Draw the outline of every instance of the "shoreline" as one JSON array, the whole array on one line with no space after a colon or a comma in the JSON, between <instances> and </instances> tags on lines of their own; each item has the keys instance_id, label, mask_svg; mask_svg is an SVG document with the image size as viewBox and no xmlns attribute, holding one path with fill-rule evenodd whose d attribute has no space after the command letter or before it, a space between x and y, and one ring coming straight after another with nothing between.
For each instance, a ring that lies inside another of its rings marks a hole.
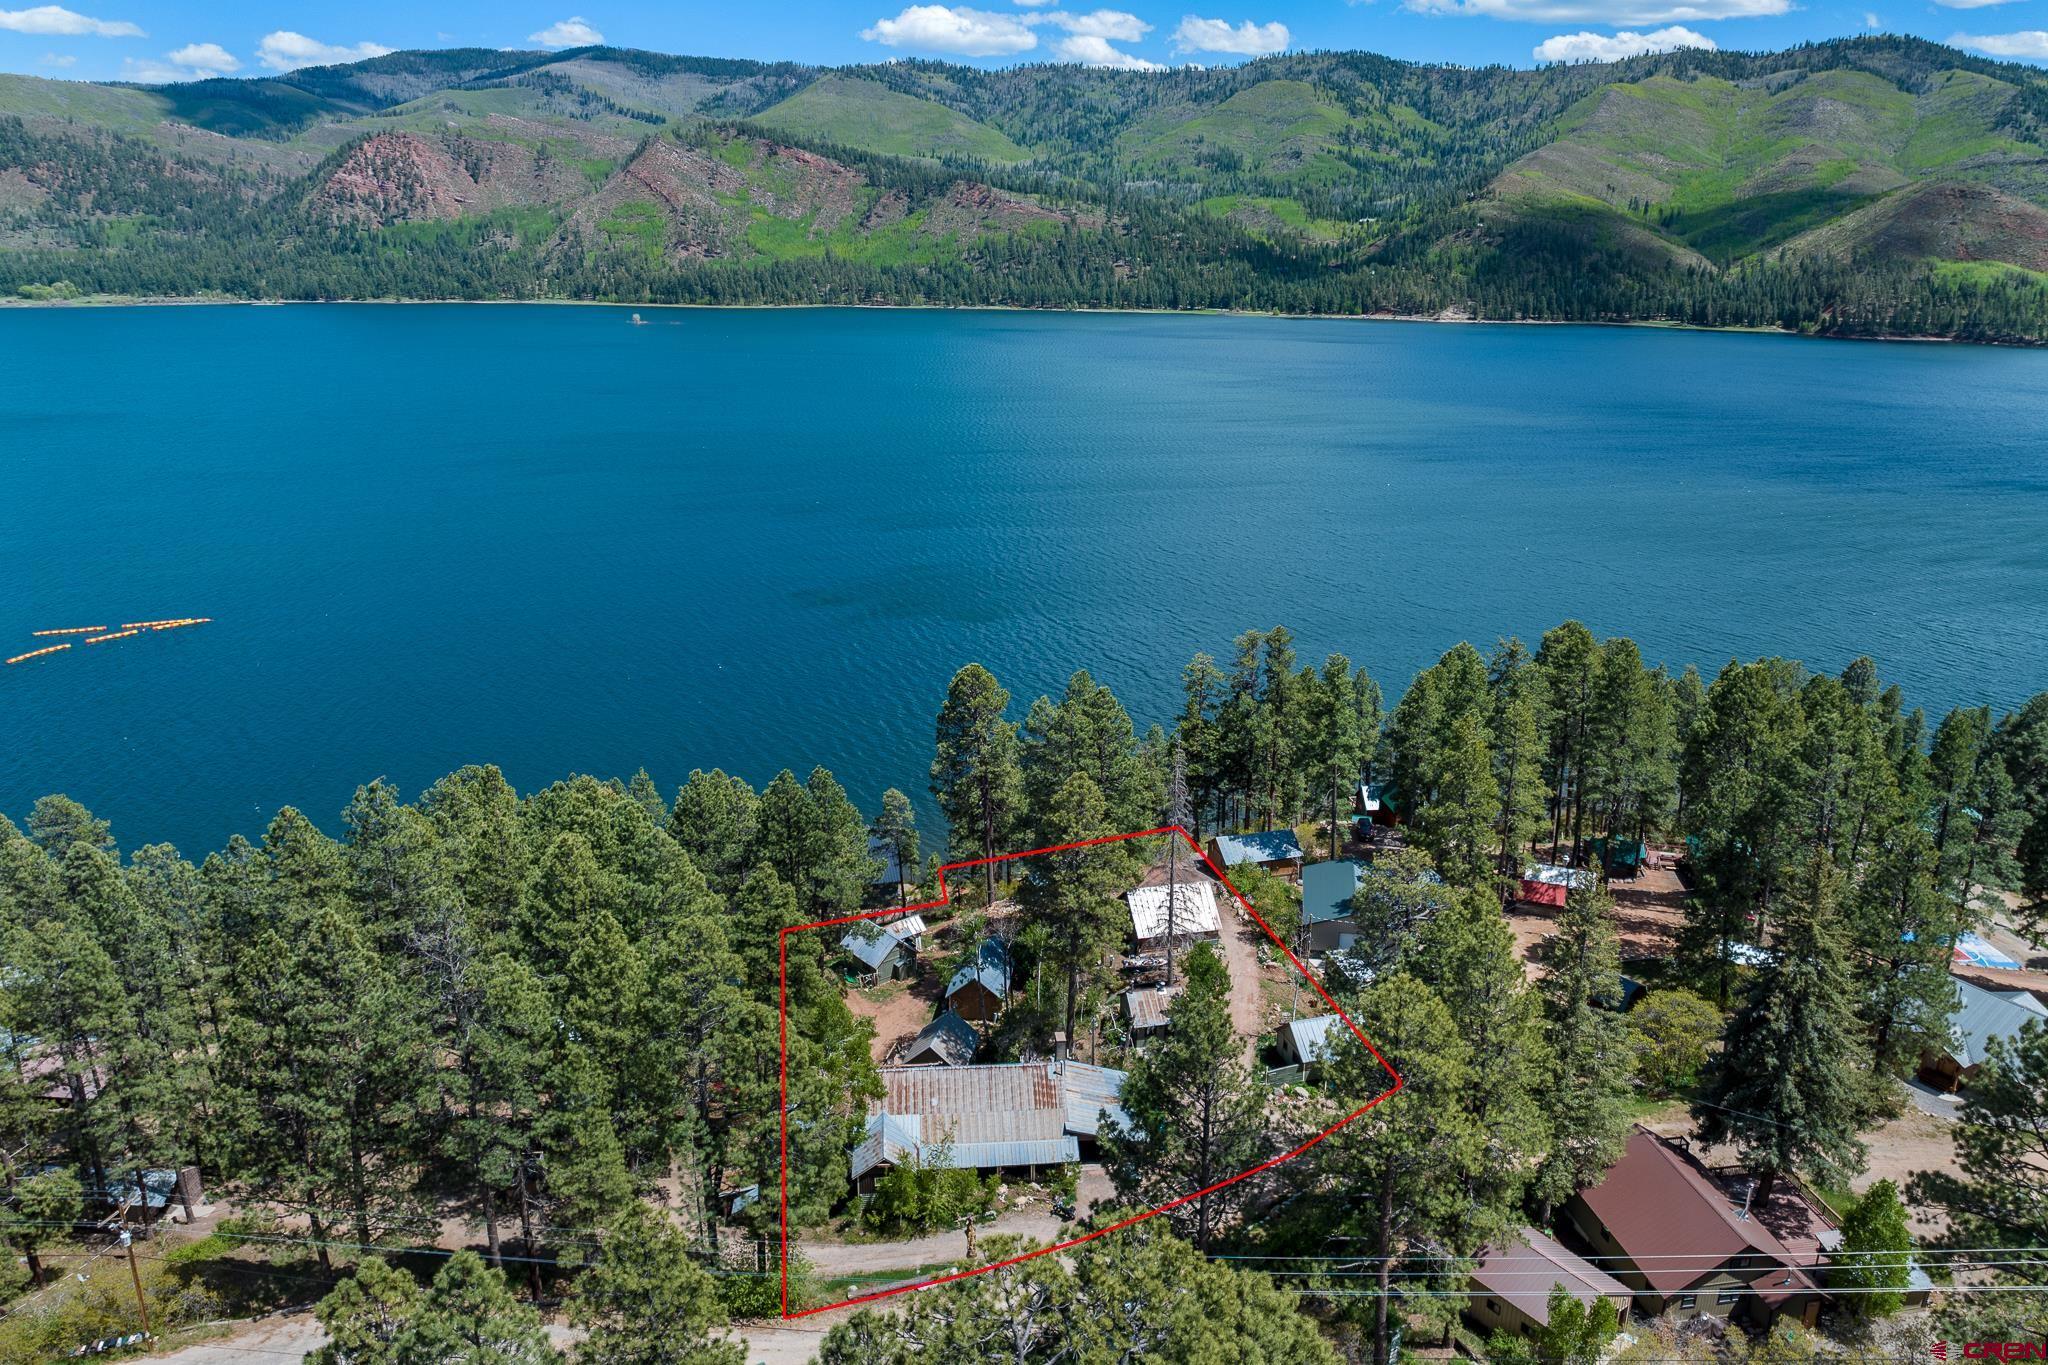
<instances>
[{"instance_id":1,"label":"shoreline","mask_svg":"<svg viewBox=\"0 0 2048 1365\"><path fill-rule=\"evenodd\" d=\"M388 298L360 299L256 299L202 296L130 296L110 295L60 299L0 298L0 309L108 309L112 308L380 306L572 307L709 312L792 311L875 311L1040 314L1066 316L1217 317L1306 322L1418 323L1481 326L1576 327L1678 331L1704 334L1762 336L1801 340L1955 345L2039 349L2048 342L1972 341L1950 336L1903 334L1848 335L1762 326L1707 326L1671 320L1596 321L1536 318L1479 318L1457 314L1337 313L1295 313L1240 309L1153 309L1122 307L1057 308L991 304L817 303L656 303L556 298L534 299Z\"/></svg>"}]
</instances>

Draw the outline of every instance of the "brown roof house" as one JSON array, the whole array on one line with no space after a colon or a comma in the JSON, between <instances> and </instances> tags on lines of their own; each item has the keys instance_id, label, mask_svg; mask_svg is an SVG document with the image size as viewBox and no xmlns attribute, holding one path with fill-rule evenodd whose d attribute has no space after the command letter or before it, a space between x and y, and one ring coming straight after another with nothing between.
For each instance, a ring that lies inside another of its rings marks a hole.
<instances>
[{"instance_id":1,"label":"brown roof house","mask_svg":"<svg viewBox=\"0 0 2048 1365\"><path fill-rule=\"evenodd\" d=\"M1011 964L1007 945L1001 939L989 938L978 945L974 959L962 965L956 972L946 988L945 998L948 1009L964 1019L980 1022L993 1021L1000 1012L1011 988Z\"/></svg>"},{"instance_id":2,"label":"brown roof house","mask_svg":"<svg viewBox=\"0 0 2048 1365\"><path fill-rule=\"evenodd\" d=\"M1549 1300L1554 1287L1561 1286L1589 1308L1601 1297L1613 1301L1621 1321L1627 1320L1631 1306L1630 1288L1534 1228L1523 1228L1512 1241L1484 1252L1471 1274L1471 1296L1466 1312L1480 1329L1529 1338L1548 1325Z\"/></svg>"},{"instance_id":3,"label":"brown roof house","mask_svg":"<svg viewBox=\"0 0 2048 1365\"><path fill-rule=\"evenodd\" d=\"M1769 1210L1749 1207L1749 1180L1737 1177L1726 1186L1688 1153L1639 1127L1629 1139L1624 1157L1597 1184L1578 1193L1565 1205L1564 1215L1609 1273L1638 1293L1634 1305L1640 1315L1733 1317L1763 1329L1786 1315L1812 1326L1822 1298L1817 1271L1833 1220L1811 1206L1793 1180L1781 1179Z\"/></svg>"}]
</instances>

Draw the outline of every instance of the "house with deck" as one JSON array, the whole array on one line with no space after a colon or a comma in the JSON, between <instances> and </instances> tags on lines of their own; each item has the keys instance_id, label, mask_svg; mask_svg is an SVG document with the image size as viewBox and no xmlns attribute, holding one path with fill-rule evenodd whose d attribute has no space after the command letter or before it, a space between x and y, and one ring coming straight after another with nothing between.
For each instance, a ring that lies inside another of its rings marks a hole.
<instances>
[{"instance_id":1,"label":"house with deck","mask_svg":"<svg viewBox=\"0 0 2048 1365\"><path fill-rule=\"evenodd\" d=\"M1636 1292L1635 1312L1648 1316L1720 1316L1766 1329L1785 1316L1812 1327L1825 1295L1820 1283L1824 1255L1841 1240L1833 1218L1790 1177L1781 1178L1767 1203L1754 1199L1756 1181L1737 1172L1710 1172L1694 1155L1671 1142L1638 1127L1628 1141L1624 1155L1599 1182L1569 1199L1563 1212L1572 1229L1610 1274Z\"/></svg>"},{"instance_id":2,"label":"house with deck","mask_svg":"<svg viewBox=\"0 0 2048 1365\"><path fill-rule=\"evenodd\" d=\"M1080 1160L1085 1146L1091 1149L1106 1118L1123 1119L1119 1097L1125 1074L1113 1069L1056 1060L987 1065L886 1067L881 1070L885 1096L870 1107L861 1142L850 1153L851 1174L860 1193L872 1193L876 1179L893 1167L911 1162L924 1166L992 1172L1018 1172L1035 1179L1043 1169Z\"/></svg>"},{"instance_id":3,"label":"house with deck","mask_svg":"<svg viewBox=\"0 0 2048 1365\"><path fill-rule=\"evenodd\" d=\"M1531 1338L1549 1325L1549 1301L1554 1288L1561 1286L1588 1309L1603 1298L1613 1303L1622 1322L1629 1316L1632 1295L1629 1287L1535 1228L1523 1227L1512 1239L1483 1251L1470 1276L1470 1296L1465 1313L1482 1333L1503 1332L1519 1338Z\"/></svg>"}]
</instances>

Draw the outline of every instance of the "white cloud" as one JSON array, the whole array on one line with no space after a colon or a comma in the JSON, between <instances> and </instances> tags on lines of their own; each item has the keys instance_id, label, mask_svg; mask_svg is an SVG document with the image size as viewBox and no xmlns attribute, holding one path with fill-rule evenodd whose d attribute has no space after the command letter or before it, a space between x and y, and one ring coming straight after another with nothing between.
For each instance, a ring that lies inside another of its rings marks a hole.
<instances>
[{"instance_id":1,"label":"white cloud","mask_svg":"<svg viewBox=\"0 0 2048 1365\"><path fill-rule=\"evenodd\" d=\"M39 60L40 65L59 68L68 68L76 65L77 59L76 55L49 53L45 53Z\"/></svg>"},{"instance_id":2,"label":"white cloud","mask_svg":"<svg viewBox=\"0 0 2048 1365\"><path fill-rule=\"evenodd\" d=\"M1866 12L1864 22L1866 29L1877 30L1882 29L1884 23L1875 12Z\"/></svg>"},{"instance_id":3,"label":"white cloud","mask_svg":"<svg viewBox=\"0 0 2048 1365\"><path fill-rule=\"evenodd\" d=\"M1117 42L1139 41L1154 27L1130 13L1110 10L1098 10L1085 14L1075 14L1063 11L1056 11L1030 16L1024 22L1032 24L1047 23L1079 36Z\"/></svg>"},{"instance_id":4,"label":"white cloud","mask_svg":"<svg viewBox=\"0 0 2048 1365\"><path fill-rule=\"evenodd\" d=\"M166 54L166 60L201 77L221 76L239 70L243 63L216 43L191 43Z\"/></svg>"},{"instance_id":5,"label":"white cloud","mask_svg":"<svg viewBox=\"0 0 2048 1365\"><path fill-rule=\"evenodd\" d=\"M1534 22L1576 22L1615 25L1643 25L1685 23L1736 18L1781 15L1791 11L1794 0L1405 0L1406 7L1413 11Z\"/></svg>"},{"instance_id":6,"label":"white cloud","mask_svg":"<svg viewBox=\"0 0 2048 1365\"><path fill-rule=\"evenodd\" d=\"M1712 40L1690 29L1674 26L1650 32L1619 31L1609 36L1589 31L1549 38L1532 50L1538 61L1571 63L1586 62L1613 62L1640 55L1688 48L1712 51L1718 48Z\"/></svg>"},{"instance_id":7,"label":"white cloud","mask_svg":"<svg viewBox=\"0 0 2048 1365\"><path fill-rule=\"evenodd\" d=\"M1275 21L1261 25L1248 20L1233 28L1227 20L1203 18L1190 15L1183 17L1174 35L1176 49L1184 52L1197 51L1252 56L1268 55L1284 51L1291 43L1291 34L1286 25Z\"/></svg>"},{"instance_id":8,"label":"white cloud","mask_svg":"<svg viewBox=\"0 0 2048 1365\"><path fill-rule=\"evenodd\" d=\"M325 43L292 31L280 30L266 35L259 44L258 56L262 66L279 71L289 71L308 66L342 64L389 54L393 49L377 43L365 41L350 46Z\"/></svg>"},{"instance_id":9,"label":"white cloud","mask_svg":"<svg viewBox=\"0 0 2048 1365\"><path fill-rule=\"evenodd\" d=\"M1035 9L1058 4L1060 0L1013 0L1014 3L1022 7Z\"/></svg>"},{"instance_id":10,"label":"white cloud","mask_svg":"<svg viewBox=\"0 0 2048 1365\"><path fill-rule=\"evenodd\" d=\"M1956 9L1972 9L1987 8L2014 2L2014 0L1935 0L1935 3L1947 8Z\"/></svg>"},{"instance_id":11,"label":"white cloud","mask_svg":"<svg viewBox=\"0 0 2048 1365\"><path fill-rule=\"evenodd\" d=\"M546 48L565 48L601 45L604 41L604 35L581 16L573 16L530 35L528 41Z\"/></svg>"},{"instance_id":12,"label":"white cloud","mask_svg":"<svg viewBox=\"0 0 2048 1365\"><path fill-rule=\"evenodd\" d=\"M1950 45L1978 51L1991 56L2040 60L2048 60L2048 31L2035 30L1993 35L1956 34L1948 40Z\"/></svg>"},{"instance_id":13,"label":"white cloud","mask_svg":"<svg viewBox=\"0 0 2048 1365\"><path fill-rule=\"evenodd\" d=\"M1132 71L1161 71L1164 66L1116 48L1106 39L1099 36L1083 34L1062 38L1053 45L1054 53L1063 60L1093 67Z\"/></svg>"},{"instance_id":14,"label":"white cloud","mask_svg":"<svg viewBox=\"0 0 2048 1365\"><path fill-rule=\"evenodd\" d=\"M895 17L882 19L860 33L862 39L891 47L903 47L962 56L981 57L1011 55L1036 48L1038 39L1024 20L1010 15L984 12L961 6L911 5Z\"/></svg>"},{"instance_id":15,"label":"white cloud","mask_svg":"<svg viewBox=\"0 0 2048 1365\"><path fill-rule=\"evenodd\" d=\"M21 10L0 10L0 30L52 36L146 37L141 27L126 21L107 21L80 14L55 5L43 5Z\"/></svg>"}]
</instances>

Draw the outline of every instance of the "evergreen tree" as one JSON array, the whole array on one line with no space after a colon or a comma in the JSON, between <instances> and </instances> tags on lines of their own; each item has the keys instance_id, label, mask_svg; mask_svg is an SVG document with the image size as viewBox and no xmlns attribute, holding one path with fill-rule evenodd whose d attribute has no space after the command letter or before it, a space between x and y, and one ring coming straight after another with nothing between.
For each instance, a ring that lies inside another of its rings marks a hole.
<instances>
[{"instance_id":1,"label":"evergreen tree","mask_svg":"<svg viewBox=\"0 0 2048 1365\"><path fill-rule=\"evenodd\" d=\"M677 795L668 825L672 837L720 894L731 895L749 870L760 800L745 781L716 769L708 773L694 769Z\"/></svg>"},{"instance_id":2,"label":"evergreen tree","mask_svg":"<svg viewBox=\"0 0 2048 1365\"><path fill-rule=\"evenodd\" d=\"M914 811L908 797L896 788L890 788L883 794L881 810L870 830L873 838L890 851L899 869L898 892L899 905L907 904L907 887L915 878L920 862L920 846Z\"/></svg>"},{"instance_id":3,"label":"evergreen tree","mask_svg":"<svg viewBox=\"0 0 2048 1365\"><path fill-rule=\"evenodd\" d=\"M690 1257L686 1237L664 1219L643 1206L635 1206L608 1229L596 1261L578 1278L569 1302L570 1322L588 1333L575 1352L579 1365L745 1365L745 1344L721 1337L727 1316L711 1277Z\"/></svg>"},{"instance_id":4,"label":"evergreen tree","mask_svg":"<svg viewBox=\"0 0 2048 1365\"><path fill-rule=\"evenodd\" d=\"M1010 696L984 667L970 663L953 677L937 723L936 754L931 771L931 790L953 833L973 855L992 860L1001 851L1017 813L1021 784L1016 727L1004 718ZM995 899L996 867L991 861L984 866L985 893L991 902Z\"/></svg>"},{"instance_id":5,"label":"evergreen tree","mask_svg":"<svg viewBox=\"0 0 2048 1365\"><path fill-rule=\"evenodd\" d=\"M432 1361L437 1365L554 1365L562 1356L549 1343L538 1313L514 1298L502 1275L466 1249L450 1256L393 1342L393 1359L401 1365Z\"/></svg>"},{"instance_id":6,"label":"evergreen tree","mask_svg":"<svg viewBox=\"0 0 2048 1365\"><path fill-rule=\"evenodd\" d=\"M1394 1320L1410 1254L1430 1259L1447 1251L1468 1255L1506 1222L1508 1210L1477 1207L1467 1192L1487 1172L1487 1139L1467 1115L1466 1100L1477 1079L1470 1050L1445 1003L1423 983L1398 972L1376 983L1359 1001L1353 1017L1401 1076L1404 1086L1314 1148L1318 1172L1345 1198L1346 1226L1364 1239L1375 1272L1372 1328L1374 1365L1389 1365ZM1354 1106L1386 1092L1391 1081L1386 1068L1347 1033L1339 1034L1329 1066L1331 1091Z\"/></svg>"},{"instance_id":7,"label":"evergreen tree","mask_svg":"<svg viewBox=\"0 0 2048 1365\"><path fill-rule=\"evenodd\" d=\"M1104 955L1121 938L1117 896L1124 883L1129 855L1119 845L1098 845L1045 854L1030 859L1020 898L1031 940L1042 948L1047 964L1064 979L1063 1028L1070 1042L1077 1036L1078 1011L1084 988L1092 988L1100 979ZM1093 780L1084 773L1074 773L1054 795L1044 815L1046 836L1056 845L1069 845L1109 836L1106 808Z\"/></svg>"},{"instance_id":8,"label":"evergreen tree","mask_svg":"<svg viewBox=\"0 0 2048 1365\"><path fill-rule=\"evenodd\" d=\"M1542 984L1552 1068L1540 1089L1549 1100L1551 1146L1535 1178L1536 1194L1545 1211L1593 1183L1622 1156L1628 1134L1629 1050L1626 1027L1614 1010L1622 995L1619 953L1611 920L1612 902L1604 892L1571 892L1545 956L1549 971Z\"/></svg>"},{"instance_id":9,"label":"evergreen tree","mask_svg":"<svg viewBox=\"0 0 2048 1365\"><path fill-rule=\"evenodd\" d=\"M82 1186L74 1172L60 1167L8 1180L5 1203L0 1205L0 1240L20 1253L26 1264L33 1287L41 1288L46 1284L45 1269L40 1258L41 1249L83 1218L85 1203Z\"/></svg>"},{"instance_id":10,"label":"evergreen tree","mask_svg":"<svg viewBox=\"0 0 2048 1365\"><path fill-rule=\"evenodd\" d=\"M316 1307L315 1315L329 1340L306 1358L313 1365L409 1365L398 1352L398 1342L419 1312L425 1296L411 1275L378 1258L367 1258L358 1263L353 1274L336 1285Z\"/></svg>"},{"instance_id":11,"label":"evergreen tree","mask_svg":"<svg viewBox=\"0 0 2048 1365\"><path fill-rule=\"evenodd\" d=\"M1755 1202L1767 1205L1780 1174L1805 1171L1832 1185L1861 1167L1864 1149L1857 1136L1861 1084L1854 1058L1858 1050L1842 1006L1850 991L1837 919L1841 877L1822 854L1814 854L1799 879L1798 891L1782 899L1779 935L1772 962L1761 970L1741 1007L1729 1020L1723 1050L1710 1064L1702 1095L1693 1110L1703 1142L1733 1141L1758 1179Z\"/></svg>"},{"instance_id":12,"label":"evergreen tree","mask_svg":"<svg viewBox=\"0 0 2048 1365\"><path fill-rule=\"evenodd\" d=\"M1230 981L1221 957L1205 942L1188 955L1181 993L1170 1004L1166 1039L1131 1062L1121 1094L1126 1121L1111 1119L1103 1124L1104 1159L1121 1199L1134 1206L1157 1207L1252 1168L1266 1155L1265 1086L1250 1073L1230 1016ZM1203 1252L1248 1191L1243 1183L1180 1206L1169 1214L1177 1230Z\"/></svg>"}]
</instances>

